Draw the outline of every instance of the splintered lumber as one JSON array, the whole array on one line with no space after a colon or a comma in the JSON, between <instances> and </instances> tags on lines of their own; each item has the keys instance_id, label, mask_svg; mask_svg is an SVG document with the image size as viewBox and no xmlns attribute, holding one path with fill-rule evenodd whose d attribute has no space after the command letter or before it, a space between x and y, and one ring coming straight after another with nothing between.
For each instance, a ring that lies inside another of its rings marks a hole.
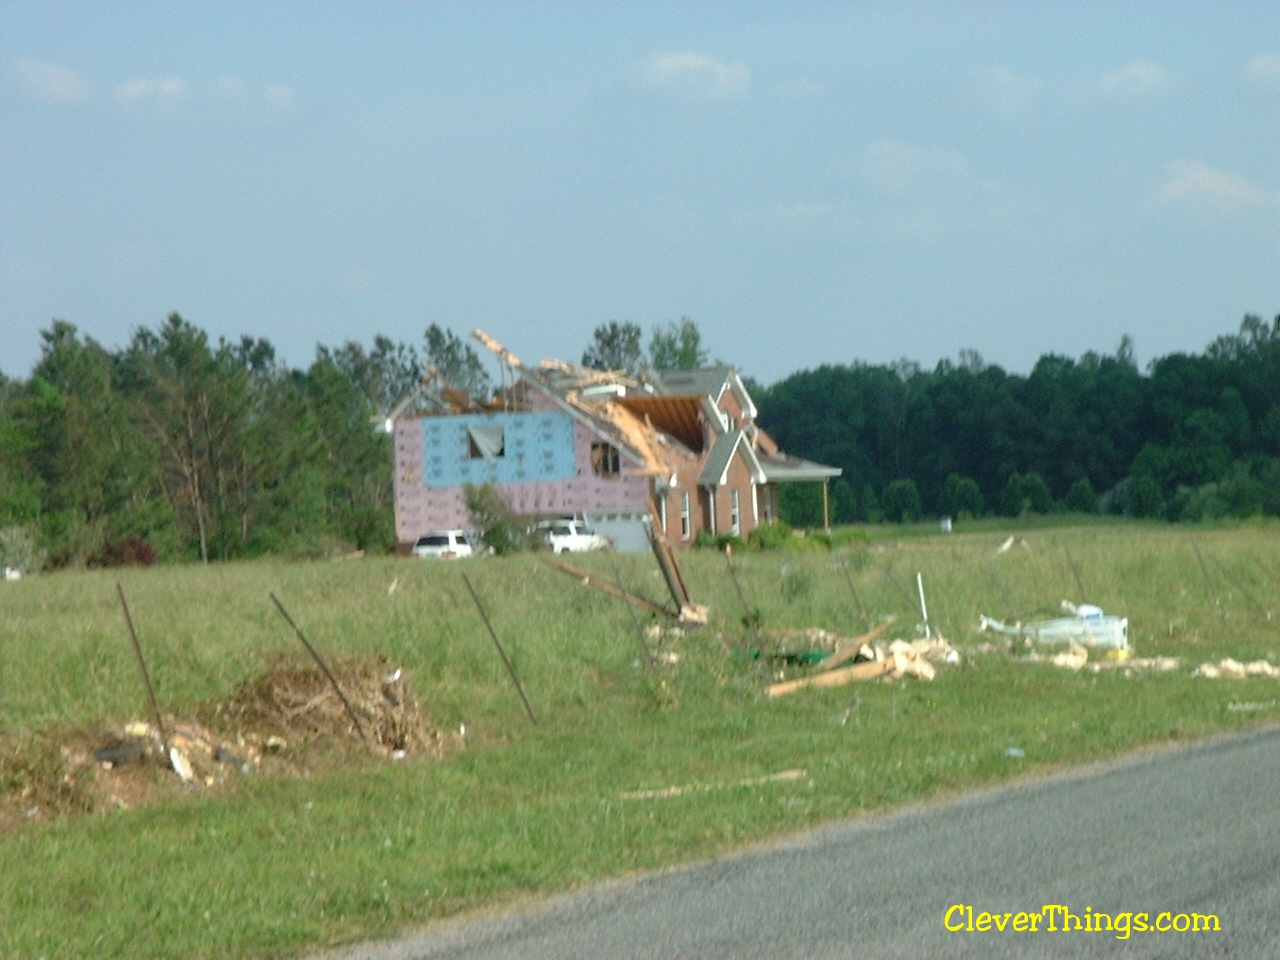
<instances>
[{"instance_id":1,"label":"splintered lumber","mask_svg":"<svg viewBox=\"0 0 1280 960\"><path fill-rule=\"evenodd\" d=\"M654 613L670 618L674 616L671 611L648 600L626 591L617 585L581 569L546 557L541 557L542 561L549 566L577 579L586 585L595 587Z\"/></svg>"},{"instance_id":2,"label":"splintered lumber","mask_svg":"<svg viewBox=\"0 0 1280 960\"><path fill-rule=\"evenodd\" d=\"M842 646L818 663L816 667L817 671L829 671L856 657L865 645L879 636L895 623L897 619L896 615L892 615L873 629L859 637L850 643Z\"/></svg>"},{"instance_id":3,"label":"splintered lumber","mask_svg":"<svg viewBox=\"0 0 1280 960\"><path fill-rule=\"evenodd\" d=\"M813 687L836 687L855 681L876 679L890 675L895 671L895 661L891 658L881 661L868 661L840 669L805 677L773 684L766 688L766 696L770 699L789 694L802 689Z\"/></svg>"}]
</instances>

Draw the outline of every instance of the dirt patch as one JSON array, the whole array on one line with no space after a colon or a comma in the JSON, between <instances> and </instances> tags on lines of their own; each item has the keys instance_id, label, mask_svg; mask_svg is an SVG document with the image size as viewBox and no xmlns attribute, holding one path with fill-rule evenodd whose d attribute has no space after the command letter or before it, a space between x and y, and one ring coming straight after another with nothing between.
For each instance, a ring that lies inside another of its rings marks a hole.
<instances>
[{"instance_id":1,"label":"dirt patch","mask_svg":"<svg viewBox=\"0 0 1280 960\"><path fill-rule=\"evenodd\" d=\"M221 701L203 706L187 716L163 715L163 737L153 722L105 723L88 728L0 734L0 832L26 822L135 806L178 797L189 791L233 791L248 777L312 777L342 766L382 758L399 761L440 759L457 746L457 740L428 721L405 673L383 657L329 665L342 697L319 669L301 667L283 659L269 664L266 672Z\"/></svg>"}]
</instances>

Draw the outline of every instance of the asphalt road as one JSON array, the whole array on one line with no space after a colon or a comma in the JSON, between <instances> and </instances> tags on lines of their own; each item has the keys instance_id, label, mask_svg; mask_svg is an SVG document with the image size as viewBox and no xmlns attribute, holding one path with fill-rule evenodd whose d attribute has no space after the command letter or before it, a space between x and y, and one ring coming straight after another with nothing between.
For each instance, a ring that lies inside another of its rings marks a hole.
<instances>
[{"instance_id":1,"label":"asphalt road","mask_svg":"<svg viewBox=\"0 0 1280 960\"><path fill-rule=\"evenodd\" d=\"M634 878L552 900L529 911L489 920L441 924L409 939L330 954L327 960L716 960L975 957L980 958L1189 957L1280 958L1280 726L1188 746L1160 749L948 801L822 828L778 845L683 869ZM1217 917L1218 931L1139 931L1140 913L1147 924L1178 927L1195 923L1194 914ZM970 907L975 928L983 912L995 915L987 932L967 931ZM1118 929L1106 931L1098 914L1107 914Z\"/></svg>"}]
</instances>

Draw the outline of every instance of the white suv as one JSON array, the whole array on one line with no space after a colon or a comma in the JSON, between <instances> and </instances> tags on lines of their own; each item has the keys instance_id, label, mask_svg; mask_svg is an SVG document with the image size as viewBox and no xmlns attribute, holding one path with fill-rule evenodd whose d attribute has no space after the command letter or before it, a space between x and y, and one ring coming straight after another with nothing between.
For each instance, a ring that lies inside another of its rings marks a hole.
<instances>
[{"instance_id":1,"label":"white suv","mask_svg":"<svg viewBox=\"0 0 1280 960\"><path fill-rule=\"evenodd\" d=\"M609 549L613 544L605 537L596 533L581 520L554 520L539 522L532 530L554 553L581 552Z\"/></svg>"},{"instance_id":2,"label":"white suv","mask_svg":"<svg viewBox=\"0 0 1280 960\"><path fill-rule=\"evenodd\" d=\"M430 531L418 539L411 551L415 557L425 558L452 559L472 556L474 552L470 537L464 530L454 530Z\"/></svg>"}]
</instances>

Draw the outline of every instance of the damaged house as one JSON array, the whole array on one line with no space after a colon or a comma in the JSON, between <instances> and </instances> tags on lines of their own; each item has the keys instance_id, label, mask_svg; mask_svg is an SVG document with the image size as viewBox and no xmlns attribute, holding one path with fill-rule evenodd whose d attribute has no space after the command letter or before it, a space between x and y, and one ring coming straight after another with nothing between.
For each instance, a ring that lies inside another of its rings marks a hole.
<instances>
[{"instance_id":1,"label":"damaged house","mask_svg":"<svg viewBox=\"0 0 1280 960\"><path fill-rule=\"evenodd\" d=\"M758 526L778 519L777 488L780 483L809 481L824 484L841 470L784 455L755 421L756 407L738 374L728 366L650 373L637 378L545 360L535 369L526 366L479 330L474 335L497 354L504 366L504 386L496 398L482 404L448 390L428 391L413 407L405 403L393 416L395 463L394 488L397 539L409 545L427 530L471 527L464 496L467 485L492 484L502 492L515 513L528 517L581 516L624 549L645 549L644 521L652 522L673 547L691 543L701 531L745 537Z\"/></svg>"}]
</instances>

